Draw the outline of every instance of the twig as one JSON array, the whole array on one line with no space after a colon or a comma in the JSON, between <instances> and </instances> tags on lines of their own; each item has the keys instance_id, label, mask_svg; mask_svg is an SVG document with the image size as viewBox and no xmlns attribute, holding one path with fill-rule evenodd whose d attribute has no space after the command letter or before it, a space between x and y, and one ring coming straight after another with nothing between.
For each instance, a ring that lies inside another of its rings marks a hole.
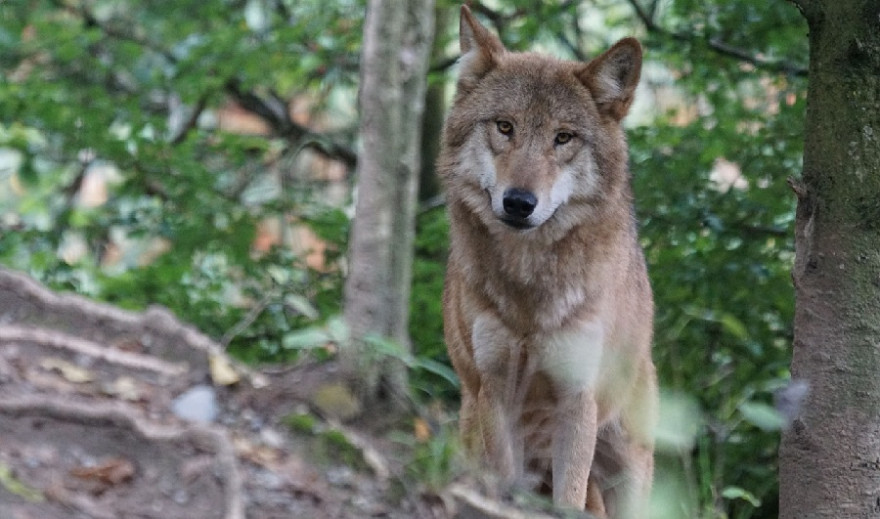
<instances>
[{"instance_id":1,"label":"twig","mask_svg":"<svg viewBox=\"0 0 880 519\"><path fill-rule=\"evenodd\" d=\"M484 519L553 519L554 516L541 513L533 510L525 511L498 501L494 500L472 488L462 483L453 483L444 491L451 497L451 501L457 505L455 511L469 517Z\"/></svg>"},{"instance_id":2,"label":"twig","mask_svg":"<svg viewBox=\"0 0 880 519\"><path fill-rule=\"evenodd\" d=\"M178 134L171 139L169 143L173 146L176 146L182 143L186 137L196 126L199 118L206 107L208 94L204 93L200 97L197 103L189 117L185 123L181 128Z\"/></svg>"},{"instance_id":3,"label":"twig","mask_svg":"<svg viewBox=\"0 0 880 519\"><path fill-rule=\"evenodd\" d=\"M270 292L254 305L244 317L240 320L220 338L219 343L222 348L226 349L233 339L250 326L278 295Z\"/></svg>"}]
</instances>

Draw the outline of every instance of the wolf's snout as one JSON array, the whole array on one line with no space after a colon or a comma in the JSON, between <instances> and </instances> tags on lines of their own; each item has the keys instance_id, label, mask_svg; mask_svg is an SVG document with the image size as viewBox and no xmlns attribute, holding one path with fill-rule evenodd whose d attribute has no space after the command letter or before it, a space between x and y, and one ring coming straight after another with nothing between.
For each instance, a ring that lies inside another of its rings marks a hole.
<instances>
[{"instance_id":1,"label":"wolf's snout","mask_svg":"<svg viewBox=\"0 0 880 519\"><path fill-rule=\"evenodd\" d=\"M530 216L533 212L538 202L537 197L531 192L516 188L511 188L504 192L503 199L503 207L505 212L508 216L520 219L524 219Z\"/></svg>"}]
</instances>

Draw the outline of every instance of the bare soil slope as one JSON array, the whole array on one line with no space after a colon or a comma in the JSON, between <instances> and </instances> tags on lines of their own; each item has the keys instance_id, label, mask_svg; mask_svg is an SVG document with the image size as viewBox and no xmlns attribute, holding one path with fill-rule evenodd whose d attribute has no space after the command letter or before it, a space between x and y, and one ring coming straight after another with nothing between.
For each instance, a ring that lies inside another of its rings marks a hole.
<instances>
[{"instance_id":1,"label":"bare soil slope","mask_svg":"<svg viewBox=\"0 0 880 519\"><path fill-rule=\"evenodd\" d=\"M330 427L345 439L342 445L316 441L314 432L297 432L285 422L285 416L321 416L313 404L316 392L339 382L333 363L302 366L271 372L257 372L229 360L217 343L158 307L136 314L74 295L54 293L23 275L0 269L0 519L163 519L420 518L547 517L537 512L526 513L486 498L460 482L433 494L407 477L399 447L387 439L388 424L380 412L367 413L373 420L345 426L318 417L319 427ZM186 420L174 412L175 401L196 387L214 403L196 403L191 412L212 411L210 421ZM354 451L357 459L336 456L333 450Z\"/></svg>"}]
</instances>

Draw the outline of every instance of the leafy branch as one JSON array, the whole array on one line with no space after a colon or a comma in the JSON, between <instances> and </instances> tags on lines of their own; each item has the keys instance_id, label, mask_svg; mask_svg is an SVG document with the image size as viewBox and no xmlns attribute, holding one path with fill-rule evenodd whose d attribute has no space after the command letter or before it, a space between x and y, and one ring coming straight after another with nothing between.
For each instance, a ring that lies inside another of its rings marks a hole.
<instances>
[{"instance_id":1,"label":"leafy branch","mask_svg":"<svg viewBox=\"0 0 880 519\"><path fill-rule=\"evenodd\" d=\"M296 149L309 148L330 159L341 161L352 170L357 163L357 155L354 150L326 135L312 130L293 121L287 109L288 103L277 94L273 92L270 97L262 97L253 92L242 90L239 78L232 78L225 82L224 90L241 106L266 121L275 134L288 140ZM159 55L169 63L178 64L180 60L174 53L159 43L101 21L84 6L76 9L56 1L56 5L82 18L85 25L99 29L106 37L117 40L136 44ZM196 127L199 115L206 109L208 94L202 94L197 105L179 133L170 139L172 145L180 144L189 132Z\"/></svg>"},{"instance_id":2,"label":"leafy branch","mask_svg":"<svg viewBox=\"0 0 880 519\"><path fill-rule=\"evenodd\" d=\"M240 82L236 77L225 83L225 91L243 108L255 114L265 121L272 129L274 133L289 140L302 148L311 148L325 157L341 161L352 170L357 162L357 154L350 148L332 139L326 135L315 132L308 128L295 122L290 116L286 103L277 93L272 92L267 96L261 96L253 92L242 90Z\"/></svg>"},{"instance_id":3,"label":"leafy branch","mask_svg":"<svg viewBox=\"0 0 880 519\"><path fill-rule=\"evenodd\" d=\"M657 1L653 0L647 9L640 4L638 0L627 0L633 9L636 15L649 33L677 41L695 44L704 44L710 49L721 55L747 63L764 70L800 77L806 77L808 72L802 65L782 60L770 60L754 54L747 50L726 43L720 39L698 34L672 31L657 24L655 17Z\"/></svg>"}]
</instances>

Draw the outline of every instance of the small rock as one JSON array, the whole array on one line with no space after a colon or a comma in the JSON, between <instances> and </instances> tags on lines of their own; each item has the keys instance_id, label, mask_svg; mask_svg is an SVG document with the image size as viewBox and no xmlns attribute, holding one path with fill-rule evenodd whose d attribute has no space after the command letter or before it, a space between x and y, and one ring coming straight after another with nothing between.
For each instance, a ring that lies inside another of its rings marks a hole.
<instances>
[{"instance_id":1,"label":"small rock","mask_svg":"<svg viewBox=\"0 0 880 519\"><path fill-rule=\"evenodd\" d=\"M272 448L281 449L284 445L284 438L282 434L273 428L267 427L260 430L260 438L264 444Z\"/></svg>"},{"instance_id":2,"label":"small rock","mask_svg":"<svg viewBox=\"0 0 880 519\"><path fill-rule=\"evenodd\" d=\"M209 423L216 420L218 413L218 409L216 393L211 386L203 385L198 385L191 388L175 398L172 404L172 410L174 414L183 419L198 422Z\"/></svg>"},{"instance_id":3,"label":"small rock","mask_svg":"<svg viewBox=\"0 0 880 519\"><path fill-rule=\"evenodd\" d=\"M355 473L350 467L344 466L338 466L336 467L332 467L326 471L326 480L332 485L336 487L353 487L355 478Z\"/></svg>"},{"instance_id":4,"label":"small rock","mask_svg":"<svg viewBox=\"0 0 880 519\"><path fill-rule=\"evenodd\" d=\"M280 476L270 471L260 471L255 474L255 479L259 482L260 486L272 490L276 490L282 488L284 484L284 482Z\"/></svg>"},{"instance_id":5,"label":"small rock","mask_svg":"<svg viewBox=\"0 0 880 519\"><path fill-rule=\"evenodd\" d=\"M179 489L173 493L172 499L176 504L180 505L184 505L188 503L190 499L188 493L183 489Z\"/></svg>"},{"instance_id":6,"label":"small rock","mask_svg":"<svg viewBox=\"0 0 880 519\"><path fill-rule=\"evenodd\" d=\"M360 402L352 393L346 385L339 383L327 383L318 388L312 398L312 403L325 417L337 419L343 422L356 416L361 412Z\"/></svg>"}]
</instances>

